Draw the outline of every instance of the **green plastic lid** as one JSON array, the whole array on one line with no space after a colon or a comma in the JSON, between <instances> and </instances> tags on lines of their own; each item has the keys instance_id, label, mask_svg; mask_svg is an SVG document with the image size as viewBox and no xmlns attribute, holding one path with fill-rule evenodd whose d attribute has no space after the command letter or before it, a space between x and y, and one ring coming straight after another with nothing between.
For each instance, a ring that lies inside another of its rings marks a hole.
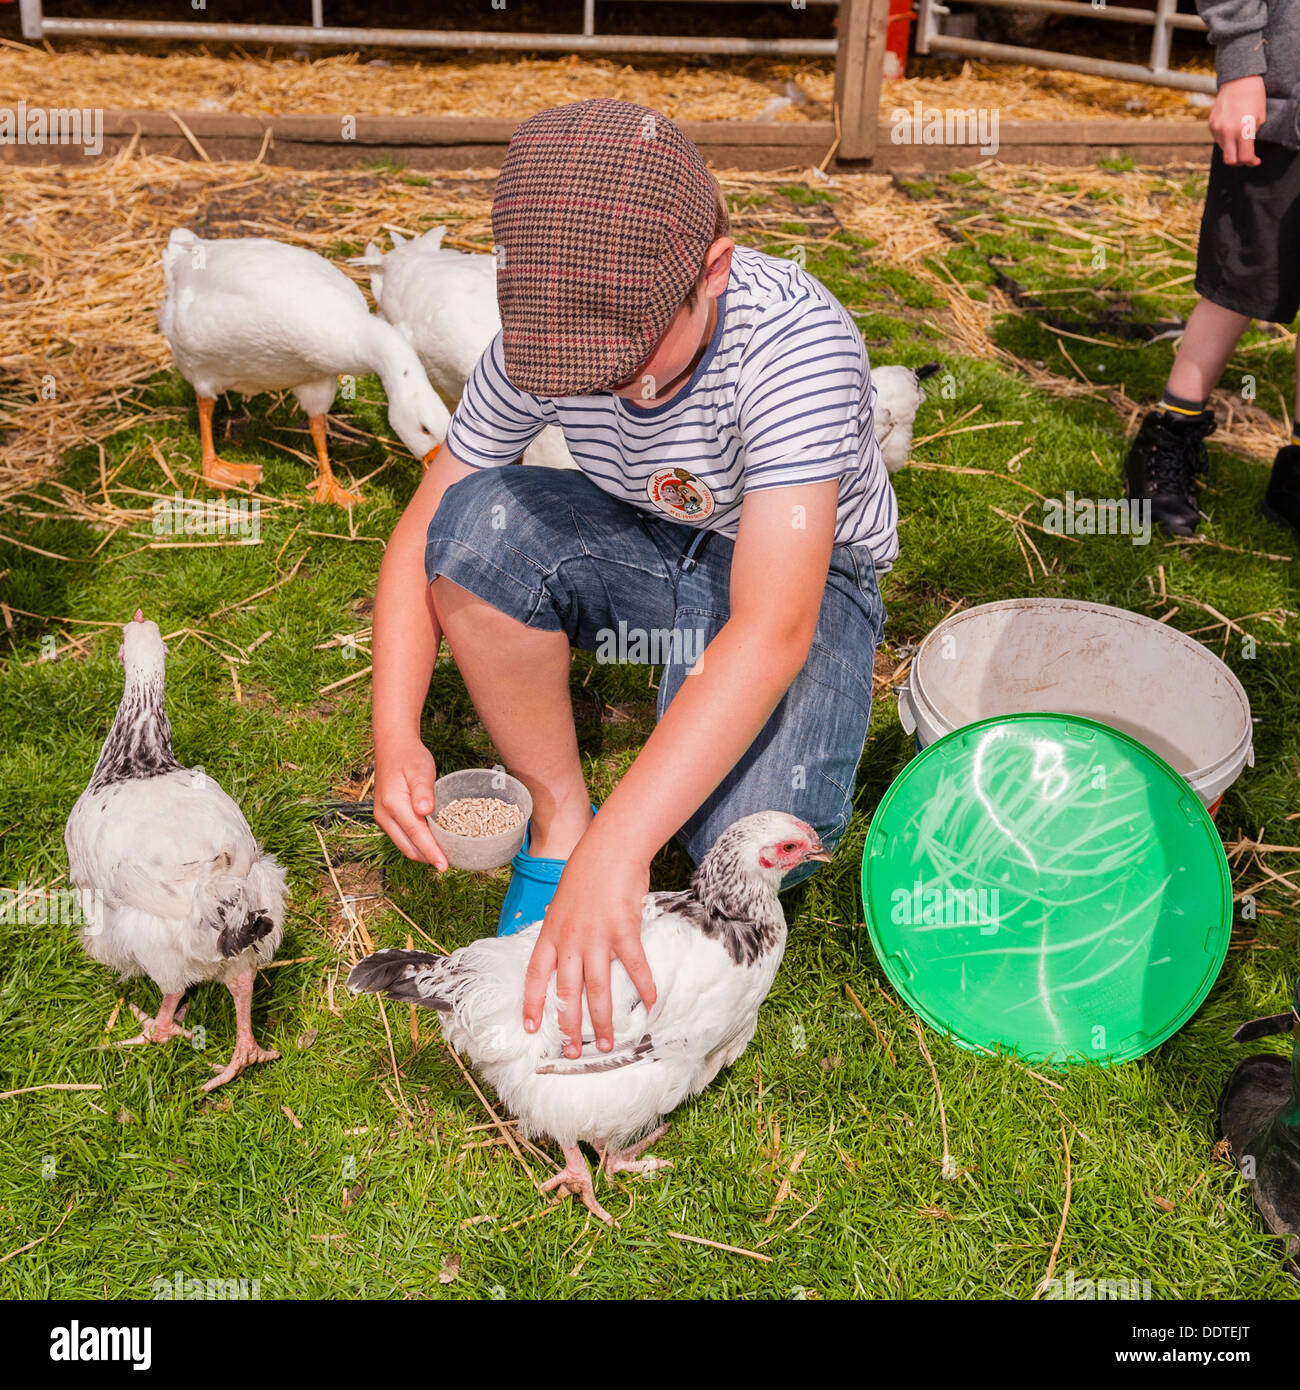
<instances>
[{"instance_id":1,"label":"green plastic lid","mask_svg":"<svg viewBox=\"0 0 1300 1390\"><path fill-rule=\"evenodd\" d=\"M1039 1063L1118 1062L1145 1055L1181 1028L1207 995L1226 957L1232 921L1232 879L1217 828L1189 784L1160 757L1131 737L1094 721L1071 715L1028 713L991 718L956 729L915 756L888 790L872 822L863 857L862 884L869 935L885 972L900 995L928 1023L970 1049L1006 1052Z\"/></svg>"}]
</instances>

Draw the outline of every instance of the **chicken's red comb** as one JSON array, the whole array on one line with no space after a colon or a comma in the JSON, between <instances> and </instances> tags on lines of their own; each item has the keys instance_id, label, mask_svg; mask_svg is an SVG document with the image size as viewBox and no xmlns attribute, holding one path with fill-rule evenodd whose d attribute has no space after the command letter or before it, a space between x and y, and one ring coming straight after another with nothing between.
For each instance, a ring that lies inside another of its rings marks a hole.
<instances>
[{"instance_id":1,"label":"chicken's red comb","mask_svg":"<svg viewBox=\"0 0 1300 1390\"><path fill-rule=\"evenodd\" d=\"M142 623L144 619L143 613L141 609L137 608L133 620L138 623Z\"/></svg>"}]
</instances>

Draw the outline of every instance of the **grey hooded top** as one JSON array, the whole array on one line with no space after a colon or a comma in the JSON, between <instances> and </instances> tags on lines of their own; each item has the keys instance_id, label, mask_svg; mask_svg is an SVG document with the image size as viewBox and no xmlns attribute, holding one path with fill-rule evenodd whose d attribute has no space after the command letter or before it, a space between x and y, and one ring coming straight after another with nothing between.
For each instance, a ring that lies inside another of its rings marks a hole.
<instances>
[{"instance_id":1,"label":"grey hooded top","mask_svg":"<svg viewBox=\"0 0 1300 1390\"><path fill-rule=\"evenodd\" d=\"M1209 27L1209 38L1216 51L1216 72L1219 85L1242 77L1258 75L1264 77L1268 115L1257 137L1300 149L1300 0L1196 0L1198 11Z\"/></svg>"}]
</instances>

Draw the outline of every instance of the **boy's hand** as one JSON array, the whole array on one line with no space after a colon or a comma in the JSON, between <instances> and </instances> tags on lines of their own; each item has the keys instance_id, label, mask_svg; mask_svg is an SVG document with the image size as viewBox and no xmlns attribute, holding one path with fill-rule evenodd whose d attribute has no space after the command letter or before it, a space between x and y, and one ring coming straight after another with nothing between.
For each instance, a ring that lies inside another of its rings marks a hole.
<instances>
[{"instance_id":1,"label":"boy's hand","mask_svg":"<svg viewBox=\"0 0 1300 1390\"><path fill-rule=\"evenodd\" d=\"M656 998L655 984L640 941L643 900L649 885L648 865L599 850L593 838L590 849L585 839L571 854L548 912L526 974L523 1012L526 1031L533 1032L539 1027L547 988L552 974L556 975L565 1056L576 1057L581 1053L582 998L584 990L599 1050L608 1051L613 1047L610 965L618 957L648 1010Z\"/></svg>"},{"instance_id":2,"label":"boy's hand","mask_svg":"<svg viewBox=\"0 0 1300 1390\"><path fill-rule=\"evenodd\" d=\"M1209 118L1209 128L1223 155L1226 164L1253 167L1261 162L1255 151L1255 141L1258 130L1266 118L1266 94L1263 76L1252 75L1224 83L1220 88Z\"/></svg>"},{"instance_id":3,"label":"boy's hand","mask_svg":"<svg viewBox=\"0 0 1300 1390\"><path fill-rule=\"evenodd\" d=\"M440 870L447 870L448 862L424 819L434 810L433 788L436 777L435 760L419 740L392 748L376 745L374 812L377 823L407 858L430 864Z\"/></svg>"}]
</instances>

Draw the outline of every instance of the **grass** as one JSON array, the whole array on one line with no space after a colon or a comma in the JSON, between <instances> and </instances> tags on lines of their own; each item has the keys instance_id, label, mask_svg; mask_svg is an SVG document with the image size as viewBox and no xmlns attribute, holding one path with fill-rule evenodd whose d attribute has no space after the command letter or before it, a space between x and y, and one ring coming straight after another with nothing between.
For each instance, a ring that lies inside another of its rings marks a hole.
<instances>
[{"instance_id":1,"label":"grass","mask_svg":"<svg viewBox=\"0 0 1300 1390\"><path fill-rule=\"evenodd\" d=\"M203 766L240 800L256 832L289 868L294 897L282 957L255 991L255 1026L284 1055L204 1099L198 1092L234 1040L230 1000L215 986L195 991L189 1019L205 1029L204 1047L100 1048L118 994L151 1007L157 992L145 981L120 988L82 953L70 926L9 925L0 933L0 1075L5 1090L51 1083L97 1084L99 1091L45 1091L0 1101L0 1255L43 1237L45 1243L0 1265L0 1289L10 1296L149 1297L154 1279L259 1280L263 1297L1029 1297L1044 1274L1060 1227L1068 1141L1072 1168L1069 1216L1055 1270L1062 1276L1150 1279L1154 1297L1285 1299L1295 1295L1232 1167L1212 1161L1215 1097L1241 1049L1229 1041L1239 1020L1284 1007L1296 969L1295 897L1275 883L1197 1017L1146 1060L1111 1070L1070 1070L1053 1086L1011 1061L979 1059L926 1029L958 1177L941 1169L943 1145L935 1081L907 1009L894 997L862 931L856 867L874 806L912 753L889 696L881 696L859 774L856 818L835 862L789 899L790 947L756 1038L730 1072L674 1116L668 1173L601 1192L616 1230L595 1230L576 1203L547 1210L503 1146L469 1147L492 1133L432 1019L421 1017L414 1041L405 1009L389 1007L400 1095L374 998L350 999L338 984L341 914L323 864L318 828L376 944L403 944L410 931L397 906L448 949L493 930L501 876L436 878L331 808L364 785L369 764L368 679L321 694L366 663L334 640L366 628L380 546L350 537L340 514L304 501L307 468L277 446L302 447L301 418L264 398L223 448L266 469L266 495L296 507L267 508L259 544L244 549L143 549L125 530L89 559L105 537L63 517L49 486L19 500L37 516L15 512L2 529L59 560L4 546L4 600L15 611L0 670L0 886L54 881L65 870L61 829L86 780L120 695L115 633L58 619L118 623L140 604L173 638L168 672L170 714L180 760ZM989 507L1017 512L1027 499L1006 479L1006 461L1029 446L1015 477L1047 495L1121 496L1122 423L1104 402L1037 395L1006 369L944 351L932 288L874 261L863 242L808 249L808 265L858 314L877 358L921 362L942 354L952 382L919 422L933 434L977 404L982 422L1019 421L922 445L920 459L1002 476L909 470L898 476L902 554L883 591L889 609L885 656L920 638L960 598L969 604L1026 594L1070 596L1161 614L1155 602L1161 565L1168 587L1232 616L1299 608L1294 564L1163 540L1135 548L1122 536L1079 544L1031 533L1049 567L1029 577L1010 524ZM1256 762L1224 799L1219 829L1295 844L1300 705L1296 631L1248 618L1254 656L1224 630L1203 634L1246 684L1257 719ZM572 687L592 794L604 796L651 728L654 672L575 659ZM1250 552L1290 552L1291 543L1256 514L1267 471L1260 463L1215 452L1205 535ZM452 665L439 666L425 716L425 738L445 770L490 761L492 752ZM379 468L356 515L359 537L384 538L416 483L417 465L379 446L343 441L335 453L357 479ZM174 376L159 377L150 397L176 417L151 433L173 468L198 467L189 390ZM105 451L111 487L171 492L138 430L115 436ZM993 261L1016 258L1026 276L1034 247L1011 233L953 251L971 284L994 279ZM1136 395L1168 366L1167 343L1132 343L1114 355ZM377 383L362 381L343 418L385 433ZM91 454L68 458L64 482L92 492L100 470ZM1046 336L1029 314L1013 315L998 328L1006 345ZM667 850L653 868L655 887L679 886L688 867ZM767 1263L672 1238L685 1234L761 1252ZM1144 307L1157 318L1185 310L1177 291ZM1172 619L1186 629L1212 621L1192 605ZM223 654L250 653L236 664L242 702ZM850 985L870 1015L870 1026L845 996ZM81 652L59 633L94 635ZM451 1256L461 1257L450 1282L439 1282ZM1284 379L1277 352L1259 354Z\"/></svg>"}]
</instances>

